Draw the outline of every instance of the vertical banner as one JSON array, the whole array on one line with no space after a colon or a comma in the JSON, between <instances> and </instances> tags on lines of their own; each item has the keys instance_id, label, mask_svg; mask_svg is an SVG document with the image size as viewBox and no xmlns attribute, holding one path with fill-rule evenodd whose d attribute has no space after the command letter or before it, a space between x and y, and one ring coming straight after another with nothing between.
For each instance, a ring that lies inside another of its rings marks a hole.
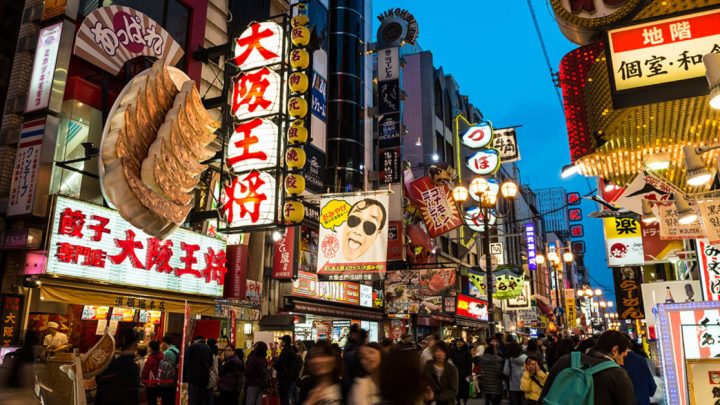
<instances>
[{"instance_id":1,"label":"vertical banner","mask_svg":"<svg viewBox=\"0 0 720 405\"><path fill-rule=\"evenodd\" d=\"M248 259L248 246L243 244L238 245L230 245L226 246L226 265L227 271L223 286L223 298L228 299L244 299L246 294Z\"/></svg>"},{"instance_id":2,"label":"vertical banner","mask_svg":"<svg viewBox=\"0 0 720 405\"><path fill-rule=\"evenodd\" d=\"M32 212L40 161L40 155L43 136L46 124L46 118L30 121L23 123L12 176L10 192L7 210L7 216L28 214Z\"/></svg>"},{"instance_id":3,"label":"vertical banner","mask_svg":"<svg viewBox=\"0 0 720 405\"><path fill-rule=\"evenodd\" d=\"M300 241L300 233L297 227L287 227L284 236L279 240L274 243L273 252L273 260L272 279L293 279L297 274L299 259L297 252Z\"/></svg>"},{"instance_id":4,"label":"vertical banner","mask_svg":"<svg viewBox=\"0 0 720 405\"><path fill-rule=\"evenodd\" d=\"M609 266L614 267L640 265L644 264L644 256L642 240L642 234L640 222L631 218L604 218L603 223L605 232L606 252Z\"/></svg>"},{"instance_id":5,"label":"vertical banner","mask_svg":"<svg viewBox=\"0 0 720 405\"><path fill-rule=\"evenodd\" d=\"M530 270L537 270L536 254L535 235L534 223L527 223L525 226L525 233L527 246L528 268Z\"/></svg>"},{"instance_id":6,"label":"vertical banner","mask_svg":"<svg viewBox=\"0 0 720 405\"><path fill-rule=\"evenodd\" d=\"M516 130L515 128L506 128L500 129L496 128L494 131L492 143L492 148L493 148L499 151L501 160L504 163L508 163L517 161L521 159L517 141Z\"/></svg>"},{"instance_id":7,"label":"vertical banner","mask_svg":"<svg viewBox=\"0 0 720 405\"><path fill-rule=\"evenodd\" d=\"M697 256L698 260L702 294L703 301L716 301L720 300L720 246L716 245L710 244L707 239L697 239Z\"/></svg>"},{"instance_id":8,"label":"vertical banner","mask_svg":"<svg viewBox=\"0 0 720 405\"><path fill-rule=\"evenodd\" d=\"M20 346L20 336L22 324L24 296L13 294L3 294L0 303L0 324L2 327L2 347Z\"/></svg>"},{"instance_id":9,"label":"vertical banner","mask_svg":"<svg viewBox=\"0 0 720 405\"><path fill-rule=\"evenodd\" d=\"M230 319L229 336L230 343L235 347L236 347L236 343L237 321L237 317L236 313L234 309L231 309Z\"/></svg>"},{"instance_id":10,"label":"vertical banner","mask_svg":"<svg viewBox=\"0 0 720 405\"><path fill-rule=\"evenodd\" d=\"M318 275L325 279L334 281L353 280L369 280L382 278L386 270L388 231L388 192L371 192L326 196L322 197L321 205L318 260Z\"/></svg>"},{"instance_id":11,"label":"vertical banner","mask_svg":"<svg viewBox=\"0 0 720 405\"><path fill-rule=\"evenodd\" d=\"M697 203L702 218L702 222L707 236L708 242L713 245L720 244L720 200L716 199L711 200L701 201Z\"/></svg>"},{"instance_id":12,"label":"vertical banner","mask_svg":"<svg viewBox=\"0 0 720 405\"><path fill-rule=\"evenodd\" d=\"M405 260L404 232L403 231L402 221L390 221L388 232L387 261L401 261Z\"/></svg>"},{"instance_id":13,"label":"vertical banner","mask_svg":"<svg viewBox=\"0 0 720 405\"><path fill-rule=\"evenodd\" d=\"M25 113L41 110L49 107L50 96L52 91L58 52L59 50L63 23L60 22L53 25L41 29L38 35L38 41L36 47L32 73L26 100Z\"/></svg>"},{"instance_id":14,"label":"vertical banner","mask_svg":"<svg viewBox=\"0 0 720 405\"><path fill-rule=\"evenodd\" d=\"M614 285L615 287L618 319L644 319L645 317L643 301L643 297L641 293L642 273L640 267L621 267L623 268L613 269Z\"/></svg>"},{"instance_id":15,"label":"vertical banner","mask_svg":"<svg viewBox=\"0 0 720 405\"><path fill-rule=\"evenodd\" d=\"M569 288L565 290L565 299L566 317L567 321L566 324L570 327L575 327L577 323L576 322L577 317L576 304L575 289Z\"/></svg>"}]
</instances>

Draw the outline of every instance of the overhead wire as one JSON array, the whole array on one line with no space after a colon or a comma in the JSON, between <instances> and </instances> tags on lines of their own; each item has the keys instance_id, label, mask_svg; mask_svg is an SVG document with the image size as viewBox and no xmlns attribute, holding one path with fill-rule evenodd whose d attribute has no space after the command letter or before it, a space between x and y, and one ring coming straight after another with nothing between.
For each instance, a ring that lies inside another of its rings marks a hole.
<instances>
[{"instance_id":1,"label":"overhead wire","mask_svg":"<svg viewBox=\"0 0 720 405\"><path fill-rule=\"evenodd\" d=\"M546 64L547 68L548 68L556 95L561 108L564 110L564 106L563 104L562 97L557 86L555 82L555 73L551 64L546 45L543 37L538 23L536 14L531 0L527 0L527 4L532 18L535 29L543 54Z\"/></svg>"}]
</instances>

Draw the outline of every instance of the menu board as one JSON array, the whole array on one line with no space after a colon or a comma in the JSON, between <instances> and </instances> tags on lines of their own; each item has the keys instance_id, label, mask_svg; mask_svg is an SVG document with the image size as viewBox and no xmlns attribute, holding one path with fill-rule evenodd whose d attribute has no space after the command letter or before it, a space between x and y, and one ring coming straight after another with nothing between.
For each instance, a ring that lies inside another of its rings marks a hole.
<instances>
[{"instance_id":1,"label":"menu board","mask_svg":"<svg viewBox=\"0 0 720 405\"><path fill-rule=\"evenodd\" d=\"M110 308L106 306L95 306L85 305L81 316L81 320L102 320L107 319L107 314Z\"/></svg>"}]
</instances>

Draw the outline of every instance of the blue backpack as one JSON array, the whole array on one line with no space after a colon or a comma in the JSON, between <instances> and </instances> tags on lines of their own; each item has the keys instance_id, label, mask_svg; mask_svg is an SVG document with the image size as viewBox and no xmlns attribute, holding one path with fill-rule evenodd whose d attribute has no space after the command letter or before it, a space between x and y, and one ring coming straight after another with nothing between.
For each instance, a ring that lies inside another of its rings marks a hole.
<instances>
[{"instance_id":1,"label":"blue backpack","mask_svg":"<svg viewBox=\"0 0 720 405\"><path fill-rule=\"evenodd\" d=\"M545 397L543 403L546 405L594 405L594 384L593 375L602 371L613 368L620 367L613 361L605 361L592 367L586 368L581 362L581 352L571 352L571 367L560 372L555 379L548 393Z\"/></svg>"}]
</instances>

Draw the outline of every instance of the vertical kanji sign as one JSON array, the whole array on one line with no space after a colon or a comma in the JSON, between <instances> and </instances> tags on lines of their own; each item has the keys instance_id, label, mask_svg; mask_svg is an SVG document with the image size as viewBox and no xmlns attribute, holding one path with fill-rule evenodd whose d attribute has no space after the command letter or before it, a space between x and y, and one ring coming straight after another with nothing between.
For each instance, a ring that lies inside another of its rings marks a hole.
<instances>
[{"instance_id":1,"label":"vertical kanji sign","mask_svg":"<svg viewBox=\"0 0 720 405\"><path fill-rule=\"evenodd\" d=\"M623 267L614 269L613 270L617 307L618 319L645 319L643 299L641 291L642 277L641 267Z\"/></svg>"},{"instance_id":2,"label":"vertical kanji sign","mask_svg":"<svg viewBox=\"0 0 720 405\"><path fill-rule=\"evenodd\" d=\"M24 296L13 294L4 294L0 296L0 325L2 329L1 347L19 346L20 335L22 328L22 323Z\"/></svg>"}]
</instances>

